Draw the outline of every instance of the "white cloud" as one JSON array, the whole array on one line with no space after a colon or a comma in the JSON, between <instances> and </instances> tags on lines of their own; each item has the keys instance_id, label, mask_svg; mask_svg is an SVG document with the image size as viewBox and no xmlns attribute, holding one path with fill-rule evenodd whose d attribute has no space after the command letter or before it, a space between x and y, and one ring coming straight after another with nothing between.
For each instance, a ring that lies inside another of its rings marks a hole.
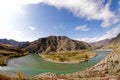
<instances>
[{"instance_id":1,"label":"white cloud","mask_svg":"<svg viewBox=\"0 0 120 80\"><path fill-rule=\"evenodd\" d=\"M88 20L95 20L102 21L102 24L100 24L104 27L107 27L114 23L118 22L118 19L115 13L116 12L111 11L110 8L111 2L110 0L104 5L103 5L105 0L0 0L0 39L2 37L6 37L15 39L16 36L16 39L20 40L19 37L20 39L20 34L22 34L22 32L16 29L17 30L13 30L14 28L9 29L9 25L8 23L10 22L7 23L8 20L11 20L11 16L12 17L15 15L16 11L19 11L23 13L24 13L24 11L22 12L22 6L32 4L44 3L45 4L56 7L58 9L65 9L70 11L76 16L80 18L86 18ZM33 28L31 28L31 30L36 30ZM3 29L1 29L2 26ZM21 39L22 41L22 38Z\"/></svg>"},{"instance_id":2,"label":"white cloud","mask_svg":"<svg viewBox=\"0 0 120 80\"><path fill-rule=\"evenodd\" d=\"M86 26L88 25L81 25L83 26L79 26L75 27L75 31L76 30L88 31L90 29Z\"/></svg>"},{"instance_id":3,"label":"white cloud","mask_svg":"<svg viewBox=\"0 0 120 80\"><path fill-rule=\"evenodd\" d=\"M119 6L118 11L120 11L120 0L118 2Z\"/></svg>"},{"instance_id":4,"label":"white cloud","mask_svg":"<svg viewBox=\"0 0 120 80\"><path fill-rule=\"evenodd\" d=\"M59 9L66 9L70 11L76 16L82 18L86 18L88 20L97 20L102 21L102 24L100 24L104 27L106 27L110 26L110 25L115 23L118 22L118 19L114 12L110 10L110 6L112 2L111 1L113 0L108 0L108 2L104 5L105 0L25 0L27 1L22 0L22 3L25 4L33 4L42 3L47 4L51 6L53 6Z\"/></svg>"},{"instance_id":5,"label":"white cloud","mask_svg":"<svg viewBox=\"0 0 120 80\"><path fill-rule=\"evenodd\" d=\"M33 30L37 29L35 27L31 26L29 26L29 29L33 31Z\"/></svg>"},{"instance_id":6,"label":"white cloud","mask_svg":"<svg viewBox=\"0 0 120 80\"><path fill-rule=\"evenodd\" d=\"M120 0L118 2L119 6L120 4Z\"/></svg>"},{"instance_id":7,"label":"white cloud","mask_svg":"<svg viewBox=\"0 0 120 80\"><path fill-rule=\"evenodd\" d=\"M4 38L13 39L20 41L25 40L20 36L23 35L23 32L19 30L9 27L5 27L7 26L3 27L0 27L0 38Z\"/></svg>"},{"instance_id":8,"label":"white cloud","mask_svg":"<svg viewBox=\"0 0 120 80\"><path fill-rule=\"evenodd\" d=\"M114 37L119 33L120 33L120 25L116 27L115 27L112 29L106 32L107 33L98 39L99 40L103 40L108 38L109 39L113 38Z\"/></svg>"},{"instance_id":9,"label":"white cloud","mask_svg":"<svg viewBox=\"0 0 120 80\"><path fill-rule=\"evenodd\" d=\"M98 39L98 37L95 37L91 38L86 38L74 39L76 40L88 42L96 42Z\"/></svg>"},{"instance_id":10,"label":"white cloud","mask_svg":"<svg viewBox=\"0 0 120 80\"><path fill-rule=\"evenodd\" d=\"M105 33L103 36L99 37L85 38L76 38L76 40L88 42L95 42L106 39L110 39L117 36L120 32L120 25L118 25L118 26L113 28Z\"/></svg>"},{"instance_id":11,"label":"white cloud","mask_svg":"<svg viewBox=\"0 0 120 80\"><path fill-rule=\"evenodd\" d=\"M120 8L118 10L120 13Z\"/></svg>"},{"instance_id":12,"label":"white cloud","mask_svg":"<svg viewBox=\"0 0 120 80\"><path fill-rule=\"evenodd\" d=\"M3 21L9 18L10 19L12 18L10 18L16 11L20 11L20 13L25 14L25 12L22 8L22 6L32 4L37 4L42 3L52 6L56 7L58 9L66 9L70 11L76 16L80 18L86 18L88 20L97 20L102 21L102 24L100 24L104 27L107 27L114 23L118 22L118 19L114 12L110 10L111 0L108 0L108 1L104 6L105 0L0 0L0 22L3 23Z\"/></svg>"},{"instance_id":13,"label":"white cloud","mask_svg":"<svg viewBox=\"0 0 120 80\"><path fill-rule=\"evenodd\" d=\"M100 24L104 27L106 27L110 26L110 25L115 23L118 22L118 19L114 12L110 10L110 6L112 2L111 1L113 0L108 0L108 2L104 5L105 0L12 0L8 2L8 0L3 0L5 1L0 1L1 5L0 3L1 8L0 9L1 13L5 13L8 14L8 13L13 11L16 10L20 10L22 13L21 6L31 4L36 4L41 3L48 4L48 5L56 7L58 9L66 9L70 11L76 16L82 18L86 18L88 20L97 20L102 21L102 24Z\"/></svg>"}]
</instances>

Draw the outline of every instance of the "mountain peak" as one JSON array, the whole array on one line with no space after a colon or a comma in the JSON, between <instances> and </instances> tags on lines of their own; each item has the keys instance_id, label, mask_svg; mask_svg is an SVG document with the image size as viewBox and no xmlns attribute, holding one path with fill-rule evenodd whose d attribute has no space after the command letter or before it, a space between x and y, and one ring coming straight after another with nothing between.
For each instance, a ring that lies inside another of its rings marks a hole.
<instances>
[{"instance_id":1,"label":"mountain peak","mask_svg":"<svg viewBox=\"0 0 120 80\"><path fill-rule=\"evenodd\" d=\"M55 36L51 35L51 36L43 38L39 38L39 39L34 41L29 44L31 45L29 45L24 49L27 50L33 53L41 53L48 52L46 53L52 52L67 51L77 50L88 49L91 47L88 43L80 41L73 40L69 38L66 36Z\"/></svg>"}]
</instances>

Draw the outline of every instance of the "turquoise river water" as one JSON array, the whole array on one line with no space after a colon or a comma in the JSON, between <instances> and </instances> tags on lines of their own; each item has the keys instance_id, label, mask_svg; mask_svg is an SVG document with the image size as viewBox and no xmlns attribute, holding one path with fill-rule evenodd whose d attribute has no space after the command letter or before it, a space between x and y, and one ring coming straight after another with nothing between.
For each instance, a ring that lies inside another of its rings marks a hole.
<instances>
[{"instance_id":1,"label":"turquoise river water","mask_svg":"<svg viewBox=\"0 0 120 80\"><path fill-rule=\"evenodd\" d=\"M86 68L90 67L94 65L104 58L109 52L110 51L94 51L98 54L97 55L96 57L92 58L87 61L80 63L59 63L49 62L42 60L39 56L35 54L31 54L23 57L16 58L9 60L8 65L4 67L1 67L0 65L0 70L13 71L19 71L24 73L30 76L33 76L41 73L50 72L58 74L64 74L71 73L83 70Z\"/></svg>"}]
</instances>

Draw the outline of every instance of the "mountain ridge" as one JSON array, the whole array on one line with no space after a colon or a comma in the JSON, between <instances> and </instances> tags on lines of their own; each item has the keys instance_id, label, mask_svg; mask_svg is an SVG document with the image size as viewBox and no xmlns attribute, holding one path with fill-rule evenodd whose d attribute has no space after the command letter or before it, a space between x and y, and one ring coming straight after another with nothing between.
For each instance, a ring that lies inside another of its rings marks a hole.
<instances>
[{"instance_id":1,"label":"mountain ridge","mask_svg":"<svg viewBox=\"0 0 120 80\"><path fill-rule=\"evenodd\" d=\"M30 43L27 47L26 47L22 49L27 50L32 53L40 53L47 52L45 53L53 52L66 51L79 50L86 49L90 49L91 47L91 45L85 42L81 41L74 40L69 38L65 36L48 36L50 37L39 38L39 39L34 41Z\"/></svg>"},{"instance_id":2,"label":"mountain ridge","mask_svg":"<svg viewBox=\"0 0 120 80\"><path fill-rule=\"evenodd\" d=\"M28 41L24 42L26 41L20 42L12 39L8 39L4 38L5 39L0 39L0 43L3 44L7 44L11 45L18 46L22 45L26 43L30 43Z\"/></svg>"}]
</instances>

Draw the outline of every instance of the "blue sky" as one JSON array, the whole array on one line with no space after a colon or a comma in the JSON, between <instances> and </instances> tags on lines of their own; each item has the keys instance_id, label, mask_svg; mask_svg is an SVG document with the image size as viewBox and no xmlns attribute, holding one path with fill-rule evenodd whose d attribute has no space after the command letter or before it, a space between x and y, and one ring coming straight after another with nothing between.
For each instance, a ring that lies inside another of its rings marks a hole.
<instances>
[{"instance_id":1,"label":"blue sky","mask_svg":"<svg viewBox=\"0 0 120 80\"><path fill-rule=\"evenodd\" d=\"M1 19L0 20L1 21L0 26L1 30L0 31L0 38L5 38L12 39L20 41L32 41L42 37L46 37L51 35L62 36L67 36L73 39L85 41L90 42L92 42L114 37L120 32L120 0L20 0L22 1L11 0L10 2L7 0L3 1L0 1L0 10L1 16L0 14ZM6 3L8 2L9 4Z\"/></svg>"}]
</instances>

